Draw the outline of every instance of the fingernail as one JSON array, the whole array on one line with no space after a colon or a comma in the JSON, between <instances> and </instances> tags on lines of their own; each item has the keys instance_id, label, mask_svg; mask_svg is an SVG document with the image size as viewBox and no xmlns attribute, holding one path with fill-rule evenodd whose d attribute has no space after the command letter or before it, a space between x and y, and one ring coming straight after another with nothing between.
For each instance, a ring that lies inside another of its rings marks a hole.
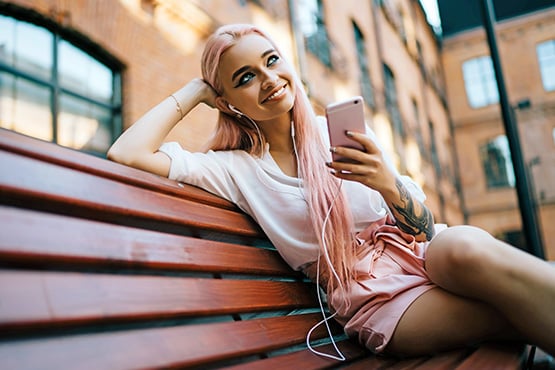
<instances>
[{"instance_id":1,"label":"fingernail","mask_svg":"<svg viewBox=\"0 0 555 370\"><path fill-rule=\"evenodd\" d=\"M332 162L325 162L325 165L329 167L331 166Z\"/></svg>"},{"instance_id":2,"label":"fingernail","mask_svg":"<svg viewBox=\"0 0 555 370\"><path fill-rule=\"evenodd\" d=\"M350 137L352 137L354 135L353 132L349 131L346 131L346 135Z\"/></svg>"},{"instance_id":3,"label":"fingernail","mask_svg":"<svg viewBox=\"0 0 555 370\"><path fill-rule=\"evenodd\" d=\"M337 152L336 151L336 147L330 147L330 149L329 150L333 153Z\"/></svg>"}]
</instances>

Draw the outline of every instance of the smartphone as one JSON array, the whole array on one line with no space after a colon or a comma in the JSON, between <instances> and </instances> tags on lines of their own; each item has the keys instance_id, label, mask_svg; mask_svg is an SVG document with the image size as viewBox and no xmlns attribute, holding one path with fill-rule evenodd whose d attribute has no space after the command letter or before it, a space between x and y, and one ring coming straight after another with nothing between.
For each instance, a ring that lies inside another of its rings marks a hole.
<instances>
[{"instance_id":1,"label":"smartphone","mask_svg":"<svg viewBox=\"0 0 555 370\"><path fill-rule=\"evenodd\" d=\"M365 151L364 147L360 144L346 136L346 131L350 131L362 133L366 133L366 127L364 117L364 102L362 96L355 96L343 101L330 104L326 107L326 115L331 147L341 146L353 148L363 151ZM351 161L334 153L332 153L333 161L348 162Z\"/></svg>"}]
</instances>

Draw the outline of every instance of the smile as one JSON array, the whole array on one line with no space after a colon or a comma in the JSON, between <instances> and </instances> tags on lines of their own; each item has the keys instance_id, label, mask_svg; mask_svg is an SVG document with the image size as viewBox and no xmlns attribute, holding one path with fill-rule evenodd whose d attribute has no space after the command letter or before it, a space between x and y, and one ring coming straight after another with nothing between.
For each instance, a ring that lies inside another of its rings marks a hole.
<instances>
[{"instance_id":1,"label":"smile","mask_svg":"<svg viewBox=\"0 0 555 370\"><path fill-rule=\"evenodd\" d=\"M285 93L285 90L286 84L279 89L264 100L263 103L266 102L271 101L281 96Z\"/></svg>"}]
</instances>

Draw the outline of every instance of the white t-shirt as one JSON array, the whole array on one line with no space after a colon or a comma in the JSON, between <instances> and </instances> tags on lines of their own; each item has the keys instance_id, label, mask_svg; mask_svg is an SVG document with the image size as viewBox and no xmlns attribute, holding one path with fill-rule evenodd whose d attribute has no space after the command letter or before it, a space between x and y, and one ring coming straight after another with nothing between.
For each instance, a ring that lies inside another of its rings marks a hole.
<instances>
[{"instance_id":1,"label":"white t-shirt","mask_svg":"<svg viewBox=\"0 0 555 370\"><path fill-rule=\"evenodd\" d=\"M169 156L172 161L168 178L200 187L234 203L256 221L285 260L292 268L297 269L310 262L316 261L318 254L317 239L310 220L307 205L301 191L302 181L284 174L272 157L268 145L262 158L252 156L242 150L224 151L209 151L205 153L194 153L184 150L177 142L163 143L159 150ZM343 181L342 187L347 197L353 216L356 231L362 231L372 222L384 217L389 211L385 202L380 193L357 182ZM419 201L425 201L425 196L421 188L408 177L398 176ZM329 147L329 140L325 126L325 120L319 119L320 127L325 142ZM369 128L367 134L376 141L374 134ZM389 166L397 172L388 161Z\"/></svg>"}]
</instances>

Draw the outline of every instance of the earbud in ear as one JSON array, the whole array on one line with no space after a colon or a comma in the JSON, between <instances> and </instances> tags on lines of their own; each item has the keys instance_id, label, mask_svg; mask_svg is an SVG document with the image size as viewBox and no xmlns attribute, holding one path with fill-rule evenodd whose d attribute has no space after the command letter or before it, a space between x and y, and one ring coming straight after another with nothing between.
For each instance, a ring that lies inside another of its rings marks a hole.
<instances>
[{"instance_id":1,"label":"earbud in ear","mask_svg":"<svg viewBox=\"0 0 555 370\"><path fill-rule=\"evenodd\" d=\"M233 112L237 114L237 118L241 118L243 115L243 113L241 112L235 107L231 104L228 104L228 108Z\"/></svg>"}]
</instances>

